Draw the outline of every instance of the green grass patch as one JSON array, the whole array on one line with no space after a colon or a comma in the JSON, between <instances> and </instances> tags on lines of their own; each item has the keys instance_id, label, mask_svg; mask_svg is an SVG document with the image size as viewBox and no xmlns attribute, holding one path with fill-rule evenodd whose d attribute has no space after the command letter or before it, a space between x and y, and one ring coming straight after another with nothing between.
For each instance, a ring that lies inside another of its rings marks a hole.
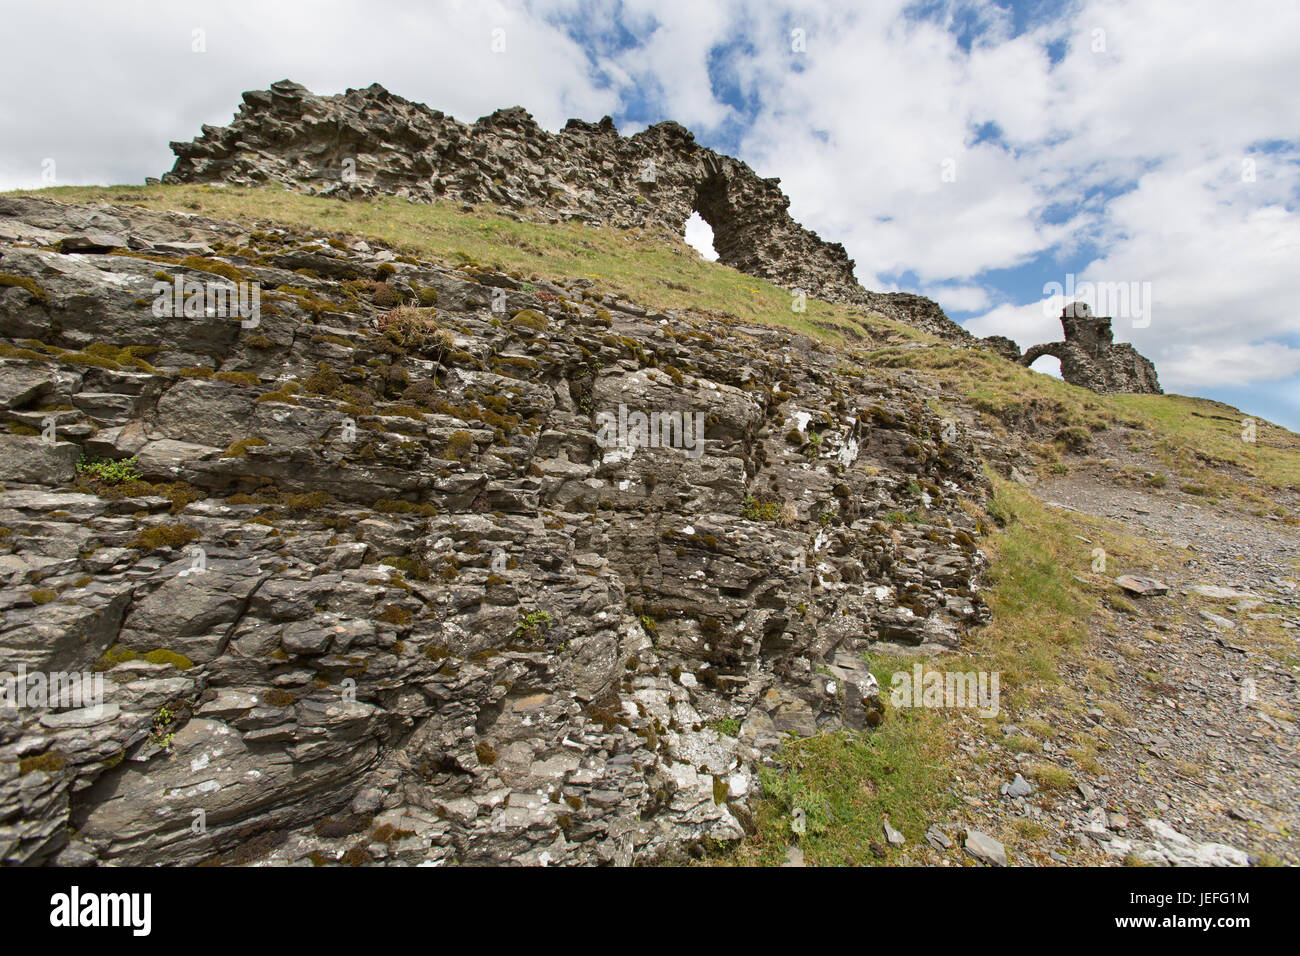
<instances>
[{"instance_id":1,"label":"green grass patch","mask_svg":"<svg viewBox=\"0 0 1300 956\"><path fill-rule=\"evenodd\" d=\"M891 710L882 726L863 736L846 733L823 734L787 743L777 756L784 769L761 769L763 796L757 803L754 820L758 832L738 849L735 861L752 865L779 865L789 845L799 843L810 865L865 865L888 861L873 855L872 844L885 845L881 824L885 816L913 844L922 840L925 830L952 807L955 799L949 787L952 779L940 712L919 709ZM807 832L797 836L793 830L796 808L802 810Z\"/></svg>"}]
</instances>

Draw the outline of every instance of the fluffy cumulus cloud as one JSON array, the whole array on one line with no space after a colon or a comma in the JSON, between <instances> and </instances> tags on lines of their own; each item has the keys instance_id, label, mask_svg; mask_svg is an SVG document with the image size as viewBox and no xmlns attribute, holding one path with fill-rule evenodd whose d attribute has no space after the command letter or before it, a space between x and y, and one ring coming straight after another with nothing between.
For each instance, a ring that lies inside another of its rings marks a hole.
<instances>
[{"instance_id":1,"label":"fluffy cumulus cloud","mask_svg":"<svg viewBox=\"0 0 1300 956\"><path fill-rule=\"evenodd\" d=\"M0 187L40 185L43 159L55 159L59 182L138 182L169 167L168 140L192 138L201 123L227 123L240 93L288 76L322 93L378 83L467 120L518 102L553 130L571 116L614 115L626 133L667 118L687 124L703 142L746 159L761 175L780 176L796 220L849 248L865 286L922 291L979 334L1007 334L1025 346L1059 337L1059 324L1041 302L1045 283L1134 284L1147 308L1141 315L1117 314L1115 332L1153 358L1167 388L1206 392L1228 388L1299 424L1300 332L1288 286L1300 248L1300 104L1294 38L1300 34L1300 9L1292 2L1196 0L875 0L868 4L827 4L813 0L447 0L443 2L159 2L120 6L83 2L20 5L6 14L13 42L0 64ZM707 250L708 232L695 226L688 238Z\"/></svg>"},{"instance_id":2,"label":"fluffy cumulus cloud","mask_svg":"<svg viewBox=\"0 0 1300 956\"><path fill-rule=\"evenodd\" d=\"M441 3L404 3L397 0L278 2L136 0L130 6L69 0L53 8L32 4L15 5L4 14L10 42L0 63L0 80L8 92L0 101L0 187L40 186L44 159L54 159L59 184L138 183L171 167L170 141L194 138L201 124L227 125L240 103L239 94L289 77L319 93L333 93L378 82L396 94L432 105L468 122L506 105L525 104L545 127L558 129L569 116L602 116L619 102L615 88L593 77L585 45L526 5L500 0L457 0Z\"/></svg>"},{"instance_id":3,"label":"fluffy cumulus cloud","mask_svg":"<svg viewBox=\"0 0 1300 956\"><path fill-rule=\"evenodd\" d=\"M967 50L953 24L961 8L950 4L941 16L912 21L901 4L889 11L876 4L867 18L824 19L811 6L803 15L810 36L806 64L766 84L769 111L744 140L743 151L763 169L785 170L796 216L845 240L866 283L887 287L904 276L951 311L970 315L972 332L1008 334L1025 344L1060 337L1056 319L1039 304L1043 286L1075 272L1078 283L1128 284L1150 296L1148 315L1116 315L1116 332L1152 354L1173 388L1283 379L1300 371L1296 323L1286 300L1300 235L1296 208L1300 104L1287 94L1300 76L1289 39L1300 26L1295 6L1095 2L1074 8L1016 35L996 10L975 28Z\"/></svg>"}]
</instances>

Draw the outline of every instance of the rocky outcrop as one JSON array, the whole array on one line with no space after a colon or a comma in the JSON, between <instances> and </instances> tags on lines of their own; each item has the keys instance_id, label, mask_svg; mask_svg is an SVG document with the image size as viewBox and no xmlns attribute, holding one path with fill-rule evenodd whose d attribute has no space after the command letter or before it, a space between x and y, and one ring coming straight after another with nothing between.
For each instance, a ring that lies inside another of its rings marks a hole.
<instances>
[{"instance_id":1,"label":"rocky outcrop","mask_svg":"<svg viewBox=\"0 0 1300 956\"><path fill-rule=\"evenodd\" d=\"M868 663L882 649L952 649L983 616L976 507L987 491L972 440L929 410L938 395L907 372L873 367L856 348L831 349L775 329L646 308L597 293L586 279L558 284L396 255L375 242L270 230L142 209L0 197L0 669L34 680L85 674L103 684L91 701L33 697L0 711L0 859L7 863L167 862L620 864L682 855L743 834L760 764L785 737L880 720ZM258 122L289 119L303 115L304 94L273 93ZM233 312L237 284L261 290L258 309ZM254 172L232 155L191 159ZM363 104L387 96L371 92L338 99ZM612 137L598 127L565 137ZM414 142L396 125L387 141Z\"/></svg>"},{"instance_id":2,"label":"rocky outcrop","mask_svg":"<svg viewBox=\"0 0 1300 956\"><path fill-rule=\"evenodd\" d=\"M979 346L990 350L1010 361L1018 363L1022 357L1018 344L1013 340L1007 337L999 335L985 337L979 340Z\"/></svg>"},{"instance_id":3,"label":"rocky outcrop","mask_svg":"<svg viewBox=\"0 0 1300 956\"><path fill-rule=\"evenodd\" d=\"M1114 344L1110 317L1093 317L1087 303L1076 302L1063 309L1061 319L1066 341L1033 346L1018 359L1026 368L1043 355L1051 355L1060 359L1062 377L1067 382L1101 393L1131 393L1162 394L1153 363L1140 354L1128 343Z\"/></svg>"},{"instance_id":4,"label":"rocky outcrop","mask_svg":"<svg viewBox=\"0 0 1300 956\"><path fill-rule=\"evenodd\" d=\"M712 226L719 261L740 271L828 301L859 303L948 338L970 338L930 300L907 294L868 293L855 281L852 261L841 244L826 242L791 219L778 179L759 177L747 164L699 145L691 132L674 122L662 122L630 137L621 137L608 116L597 124L573 119L556 135L541 128L523 108L502 109L470 125L375 86L321 97L286 79L263 91L247 91L230 127L203 126L202 135L189 143L171 143L178 160L163 182L256 184L275 182L310 194L349 197L393 195L424 201L444 199L501 205L544 220L575 220L614 226L663 228L681 237L693 210Z\"/></svg>"}]
</instances>

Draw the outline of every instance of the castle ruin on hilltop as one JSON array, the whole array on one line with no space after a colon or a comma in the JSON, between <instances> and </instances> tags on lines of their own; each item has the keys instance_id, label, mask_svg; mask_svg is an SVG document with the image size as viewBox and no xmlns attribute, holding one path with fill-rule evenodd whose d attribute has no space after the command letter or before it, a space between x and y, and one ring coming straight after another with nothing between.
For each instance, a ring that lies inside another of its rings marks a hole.
<instances>
[{"instance_id":1,"label":"castle ruin on hilltop","mask_svg":"<svg viewBox=\"0 0 1300 956\"><path fill-rule=\"evenodd\" d=\"M378 86L322 97L287 79L264 91L249 91L229 127L204 126L198 139L170 144L178 159L162 182L260 184L274 181L307 194L351 198L386 194L422 201L449 200L500 205L544 221L579 221L610 226L661 228L681 236L693 210L712 226L718 261L744 273L832 302L854 303L950 339L970 341L970 336L928 299L904 293L877 293L864 290L854 277L854 264L840 243L828 243L793 220L777 178L760 178L746 163L699 145L691 132L675 122L662 122L630 137L621 137L609 116L596 123L572 118L558 134L544 130L520 107L501 109L469 125Z\"/></svg>"},{"instance_id":2,"label":"castle ruin on hilltop","mask_svg":"<svg viewBox=\"0 0 1300 956\"><path fill-rule=\"evenodd\" d=\"M711 225L719 263L826 301L858 305L960 345L981 344L1027 366L1014 342L999 336L979 341L946 316L937 303L920 295L866 291L854 277L854 263L841 243L829 243L793 220L777 178L760 178L746 163L697 144L693 134L675 121L661 122L627 138L619 134L610 116L594 123L572 118L558 134L543 130L522 107L504 108L469 124L389 92L380 85L322 97L291 81L283 79L264 91L249 91L229 127L203 126L199 138L170 144L178 158L163 183L279 184L307 194L345 198L390 195L421 201L449 200L494 204L541 221L663 229L681 236L693 211ZM1090 319L1066 330L1066 342L1033 347L1026 355L1058 354L1066 381L1101 391L1160 391L1152 364L1128 345L1112 345L1108 320Z\"/></svg>"},{"instance_id":3,"label":"castle ruin on hilltop","mask_svg":"<svg viewBox=\"0 0 1300 956\"><path fill-rule=\"evenodd\" d=\"M1043 355L1051 355L1060 359L1062 376L1065 381L1102 393L1137 393L1162 394L1153 363L1140 354L1128 343L1114 344L1110 317L1093 316L1089 306L1081 301L1065 306L1060 319L1065 333L1065 341L1033 346L1017 359L1026 368Z\"/></svg>"}]
</instances>

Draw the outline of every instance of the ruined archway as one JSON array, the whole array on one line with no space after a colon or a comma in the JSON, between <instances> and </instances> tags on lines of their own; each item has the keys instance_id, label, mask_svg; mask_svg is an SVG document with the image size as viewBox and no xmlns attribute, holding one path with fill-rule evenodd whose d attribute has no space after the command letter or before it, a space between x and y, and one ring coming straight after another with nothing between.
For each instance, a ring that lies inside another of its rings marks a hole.
<instances>
[{"instance_id":1,"label":"ruined archway","mask_svg":"<svg viewBox=\"0 0 1300 956\"><path fill-rule=\"evenodd\" d=\"M1127 343L1114 344L1110 317L1094 317L1085 303L1074 303L1063 310L1061 319L1066 341L1034 345L1019 358L1020 365L1029 367L1046 354L1059 359L1061 376L1066 382L1102 393L1121 392L1160 394L1161 390L1153 364Z\"/></svg>"},{"instance_id":2,"label":"ruined archway","mask_svg":"<svg viewBox=\"0 0 1300 956\"><path fill-rule=\"evenodd\" d=\"M825 241L793 220L778 179L761 177L744 162L703 147L682 125L666 120L624 139L608 116L596 123L572 119L557 134L542 129L522 107L504 108L469 124L390 93L379 85L323 97L285 79L264 91L248 91L230 126L204 126L201 137L172 144L177 163L162 179L168 183L279 184L311 194L353 198L389 194L413 201L452 201L512 209L516 215L543 222L570 221L627 228L668 227L681 236L692 210L712 229L717 261L746 274L829 301L856 303L947 338L965 341L970 337L929 300L913 295L868 293L855 280L852 261L841 244Z\"/></svg>"},{"instance_id":3,"label":"ruined archway","mask_svg":"<svg viewBox=\"0 0 1300 956\"><path fill-rule=\"evenodd\" d=\"M742 271L749 271L745 264L753 260L753 250L752 225L747 230L730 195L728 178L717 163L706 163L704 176L696 187L691 207L711 229L713 234L713 248L719 262Z\"/></svg>"},{"instance_id":4,"label":"ruined archway","mask_svg":"<svg viewBox=\"0 0 1300 956\"><path fill-rule=\"evenodd\" d=\"M1049 353L1040 356L1027 366L1033 371L1057 378L1063 378L1062 364L1058 357Z\"/></svg>"}]
</instances>

